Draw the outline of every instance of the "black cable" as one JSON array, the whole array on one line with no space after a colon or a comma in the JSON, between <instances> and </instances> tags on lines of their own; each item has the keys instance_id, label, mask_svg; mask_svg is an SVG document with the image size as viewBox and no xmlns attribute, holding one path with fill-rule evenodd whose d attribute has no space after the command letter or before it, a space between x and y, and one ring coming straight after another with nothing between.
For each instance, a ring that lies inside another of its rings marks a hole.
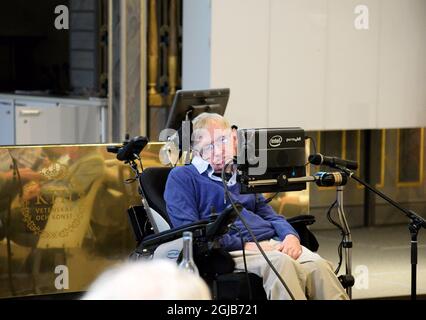
<instances>
[{"instance_id":1,"label":"black cable","mask_svg":"<svg viewBox=\"0 0 426 320\"><path fill-rule=\"evenodd\" d=\"M138 181L139 177L140 174L143 170L143 167L141 159L139 156L135 155L136 159L138 159L140 164L141 170L139 173L137 166L137 165L135 161L127 162L125 163L129 163L131 168L135 175L133 178L129 178L124 180L125 185L126 184L130 184L136 182L134 181Z\"/></svg>"},{"instance_id":2,"label":"black cable","mask_svg":"<svg viewBox=\"0 0 426 320\"><path fill-rule=\"evenodd\" d=\"M338 265L335 271L336 276L340 270L342 264L343 256L342 251L345 234L343 227L338 223L332 219L331 214L332 209L336 206L337 202L337 200L335 200L329 208L327 212L327 217L328 221L338 228L341 232L342 238L339 244L338 249L338 254L339 260Z\"/></svg>"},{"instance_id":3,"label":"black cable","mask_svg":"<svg viewBox=\"0 0 426 320\"><path fill-rule=\"evenodd\" d=\"M148 229L149 225L148 227L149 219L146 219L144 224L143 231L144 229L144 234L147 235L148 235L149 230ZM152 226L150 228L152 231Z\"/></svg>"},{"instance_id":4,"label":"black cable","mask_svg":"<svg viewBox=\"0 0 426 320\"><path fill-rule=\"evenodd\" d=\"M339 242L338 250L339 262L337 267L335 271L336 276L339 273L341 265L342 265L342 257L343 253L342 255L343 243L343 236L342 239L340 243Z\"/></svg>"},{"instance_id":5,"label":"black cable","mask_svg":"<svg viewBox=\"0 0 426 320\"><path fill-rule=\"evenodd\" d=\"M276 193L267 199L265 199L264 203L267 204L273 200L279 193L280 192L276 192Z\"/></svg>"},{"instance_id":6,"label":"black cable","mask_svg":"<svg viewBox=\"0 0 426 320\"><path fill-rule=\"evenodd\" d=\"M314 154L318 153L317 152L316 143L314 139L310 136L305 136L305 140L307 139L311 140L309 141L312 142ZM310 165L309 161L305 164L306 167L309 163Z\"/></svg>"},{"instance_id":7,"label":"black cable","mask_svg":"<svg viewBox=\"0 0 426 320\"><path fill-rule=\"evenodd\" d=\"M176 167L176 166L178 163L180 159L179 154L178 154L177 158L174 164L172 164L172 168ZM171 154L171 152L169 149L169 154Z\"/></svg>"},{"instance_id":8,"label":"black cable","mask_svg":"<svg viewBox=\"0 0 426 320\"><path fill-rule=\"evenodd\" d=\"M137 156L137 158L139 161L141 169L141 172L144 170L142 162L141 157Z\"/></svg>"},{"instance_id":9,"label":"black cable","mask_svg":"<svg viewBox=\"0 0 426 320\"><path fill-rule=\"evenodd\" d=\"M225 193L230 201L233 207L233 208L238 215L240 219L249 233L254 242L271 269L276 275L287 291L293 301L295 299L293 295L287 286L285 282L266 255L263 249L260 245L256 237L248 226L245 220L233 201L229 190L225 179L225 171L228 165L232 164L232 160L231 162L226 163L222 169L221 178L222 176L222 181L225 191Z\"/></svg>"},{"instance_id":10,"label":"black cable","mask_svg":"<svg viewBox=\"0 0 426 320\"><path fill-rule=\"evenodd\" d=\"M13 168L13 177L14 181L16 178L18 182L19 192L19 196L22 197L23 195L23 185L21 177L19 170L18 163L17 161L13 156L9 149L8 151L9 155L12 160Z\"/></svg>"},{"instance_id":11,"label":"black cable","mask_svg":"<svg viewBox=\"0 0 426 320\"><path fill-rule=\"evenodd\" d=\"M244 267L246 278L249 294L249 300L252 300L253 298L252 294L252 290L250 281L248 273L248 269L247 266L245 249L244 244L245 244L241 231L233 224L231 227L231 229L235 230L239 233L241 241L242 246L243 256Z\"/></svg>"},{"instance_id":12,"label":"black cable","mask_svg":"<svg viewBox=\"0 0 426 320\"><path fill-rule=\"evenodd\" d=\"M13 280L12 269L12 259L13 255L10 236L10 225L12 212L12 208L11 210L13 196L9 194L9 202L7 214L5 223L6 231L7 260L7 265L9 284L10 290L13 296L16 294L15 288ZM13 175L13 185L15 185L15 181L17 181L19 190L19 197L22 198L23 194L23 185L20 174L17 160L13 156L10 150L8 150L9 155L12 161Z\"/></svg>"}]
</instances>

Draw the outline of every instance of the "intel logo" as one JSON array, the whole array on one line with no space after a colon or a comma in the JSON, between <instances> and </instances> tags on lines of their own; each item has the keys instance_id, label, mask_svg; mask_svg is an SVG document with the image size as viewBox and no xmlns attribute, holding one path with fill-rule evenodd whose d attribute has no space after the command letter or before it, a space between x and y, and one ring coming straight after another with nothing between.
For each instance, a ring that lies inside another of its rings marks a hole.
<instances>
[{"instance_id":1,"label":"intel logo","mask_svg":"<svg viewBox=\"0 0 426 320\"><path fill-rule=\"evenodd\" d=\"M269 145L272 147L277 147L281 145L283 139L280 135L276 135L272 137L271 137L269 141Z\"/></svg>"}]
</instances>

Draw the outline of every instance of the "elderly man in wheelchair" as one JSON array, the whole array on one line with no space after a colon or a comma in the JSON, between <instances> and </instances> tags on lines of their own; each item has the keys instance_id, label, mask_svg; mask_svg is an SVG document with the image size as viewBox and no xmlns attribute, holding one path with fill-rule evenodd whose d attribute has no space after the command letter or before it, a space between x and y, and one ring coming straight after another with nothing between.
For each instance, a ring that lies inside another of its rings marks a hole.
<instances>
[{"instance_id":1,"label":"elderly man in wheelchair","mask_svg":"<svg viewBox=\"0 0 426 320\"><path fill-rule=\"evenodd\" d=\"M193 156L191 164L173 168L147 168L140 174L134 160L145 145L147 141L136 138L125 144L121 150L121 158L130 163L137 175L144 207L134 207L129 210L130 219L139 246L131 256L138 258L177 258L182 248L182 232L191 230L194 235L194 257L202 277L209 285L215 299L247 299L246 291L250 292L248 298L263 299L348 299L348 296L332 269L332 265L314 252L318 247L318 243L306 226L314 222L313 216L298 217L286 220L283 216L277 214L266 202L263 196L256 194L239 194L240 187L236 179L236 173L222 170L235 154L236 137L227 120L218 114L204 113L192 120L193 127L192 142ZM231 194L234 206L230 206L229 195ZM154 228L146 228L146 221ZM229 194L225 192L224 183L226 184ZM241 216L237 216L236 209Z\"/></svg>"},{"instance_id":2,"label":"elderly man in wheelchair","mask_svg":"<svg viewBox=\"0 0 426 320\"><path fill-rule=\"evenodd\" d=\"M331 264L307 248L301 245L299 235L283 216L279 215L266 203L262 195L240 194L235 172L226 173L226 183L234 201L242 205L241 214L270 261L285 282L285 288L259 251L247 229L240 219L236 219L232 228L218 240L222 248L232 256L237 270L243 270L246 265L248 271L261 277L268 299L349 299L333 271ZM224 189L221 173L224 166L234 155L235 134L226 119L218 114L204 113L193 119L193 159L190 165L174 168L168 176L164 194L168 214L173 226L178 227L208 218L212 210L223 211L229 204Z\"/></svg>"}]
</instances>

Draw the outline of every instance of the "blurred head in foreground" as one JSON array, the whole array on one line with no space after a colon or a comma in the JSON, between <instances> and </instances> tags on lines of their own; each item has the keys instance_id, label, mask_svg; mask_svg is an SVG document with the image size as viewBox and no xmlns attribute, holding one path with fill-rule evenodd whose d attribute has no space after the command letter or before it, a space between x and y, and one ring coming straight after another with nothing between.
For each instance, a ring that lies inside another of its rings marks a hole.
<instances>
[{"instance_id":1,"label":"blurred head in foreground","mask_svg":"<svg viewBox=\"0 0 426 320\"><path fill-rule=\"evenodd\" d=\"M152 261L148 261L128 262L124 264L113 268L103 273L89 288L81 300L207 300L211 299L210 291L205 282L198 276L179 269L174 263L164 260L156 260Z\"/></svg>"}]
</instances>

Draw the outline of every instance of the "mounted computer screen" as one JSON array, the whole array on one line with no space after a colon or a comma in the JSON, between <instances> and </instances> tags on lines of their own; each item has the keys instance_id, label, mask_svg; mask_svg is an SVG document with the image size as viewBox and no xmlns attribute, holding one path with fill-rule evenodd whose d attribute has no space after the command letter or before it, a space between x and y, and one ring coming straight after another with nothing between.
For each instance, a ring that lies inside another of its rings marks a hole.
<instances>
[{"instance_id":1,"label":"mounted computer screen","mask_svg":"<svg viewBox=\"0 0 426 320\"><path fill-rule=\"evenodd\" d=\"M305 136L303 128L257 128L255 129L242 129L238 130L238 180L241 184L241 193L277 192L286 191L298 191L306 189L306 182L298 182L296 178L301 178L306 176L306 166Z\"/></svg>"},{"instance_id":2,"label":"mounted computer screen","mask_svg":"<svg viewBox=\"0 0 426 320\"><path fill-rule=\"evenodd\" d=\"M216 113L222 115L224 115L229 98L230 92L230 88L224 88L220 89L192 90L180 90L176 92L169 116L167 121L166 128L178 130L182 125L182 121L187 120L192 120L198 115L204 112Z\"/></svg>"}]
</instances>

